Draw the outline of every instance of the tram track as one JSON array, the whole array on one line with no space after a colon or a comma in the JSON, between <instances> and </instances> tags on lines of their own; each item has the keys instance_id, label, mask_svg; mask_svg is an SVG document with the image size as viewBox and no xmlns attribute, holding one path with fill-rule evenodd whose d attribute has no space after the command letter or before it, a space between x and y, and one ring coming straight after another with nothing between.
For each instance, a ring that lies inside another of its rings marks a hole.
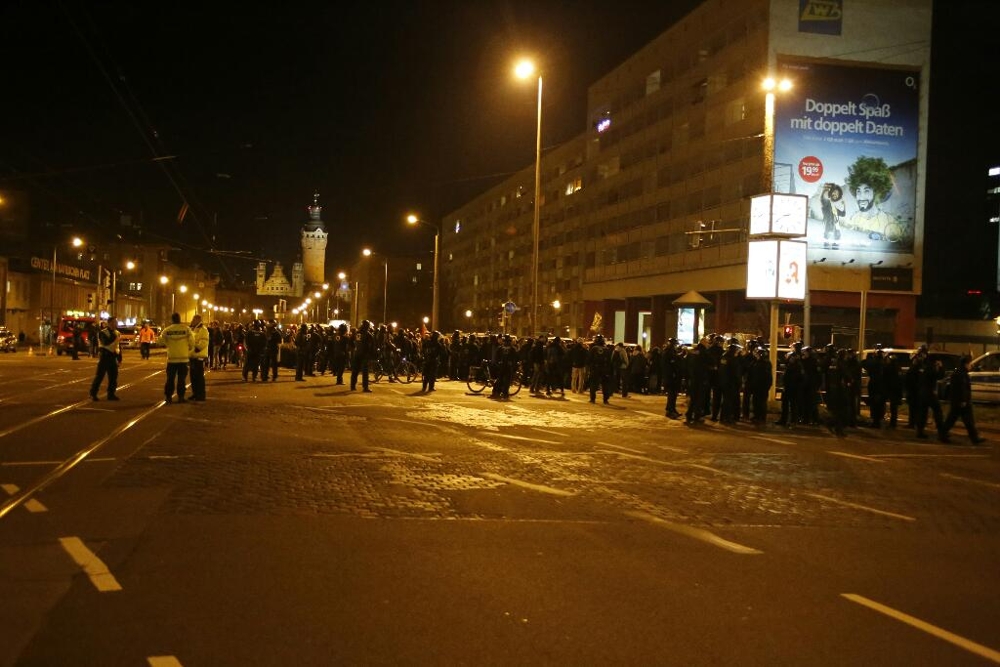
<instances>
[{"instance_id":1,"label":"tram track","mask_svg":"<svg viewBox=\"0 0 1000 667\"><path fill-rule=\"evenodd\" d=\"M147 402L138 413L133 410L119 418L102 435L68 456L54 457L51 468L32 481L19 485L17 490L0 505L0 521L17 508L32 501L36 495L66 475L108 443L116 439L148 418L165 405L165 401L161 399L151 405ZM74 414L74 412L91 406L95 403L89 398L52 409L45 413L34 417L23 419L0 430L0 447L2 447L4 439L19 432L45 425L58 417ZM119 385L118 391L126 391L131 388L136 388L165 371L156 370L133 381ZM60 386L66 386L87 379L83 378ZM73 433L73 428L66 428L66 432Z\"/></svg>"}]
</instances>

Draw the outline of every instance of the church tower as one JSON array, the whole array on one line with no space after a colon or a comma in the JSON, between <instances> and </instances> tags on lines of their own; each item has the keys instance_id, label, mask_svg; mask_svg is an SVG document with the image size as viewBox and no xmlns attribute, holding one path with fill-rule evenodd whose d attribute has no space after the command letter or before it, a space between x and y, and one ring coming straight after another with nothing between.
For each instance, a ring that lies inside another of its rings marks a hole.
<instances>
[{"instance_id":1,"label":"church tower","mask_svg":"<svg viewBox=\"0 0 1000 667\"><path fill-rule=\"evenodd\" d=\"M322 284L325 280L325 259L328 235L321 217L322 208L318 203L319 194L315 193L313 205L308 207L309 219L302 229L301 234L301 242L304 277L305 283L311 285Z\"/></svg>"}]
</instances>

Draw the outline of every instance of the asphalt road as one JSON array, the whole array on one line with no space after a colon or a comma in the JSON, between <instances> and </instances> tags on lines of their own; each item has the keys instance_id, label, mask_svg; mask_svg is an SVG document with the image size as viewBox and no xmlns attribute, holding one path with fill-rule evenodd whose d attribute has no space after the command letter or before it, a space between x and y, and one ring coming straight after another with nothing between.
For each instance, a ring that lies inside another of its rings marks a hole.
<instances>
[{"instance_id":1,"label":"asphalt road","mask_svg":"<svg viewBox=\"0 0 1000 667\"><path fill-rule=\"evenodd\" d=\"M662 397L636 396L591 406L584 396L534 397L526 390L507 403L471 394L463 383L441 381L433 394L421 394L419 385L375 384L373 393L351 392L327 376L296 383L285 368L276 383L244 383L236 370L209 373L207 402L163 405L163 353L144 363L130 350L121 371L120 403L89 401L92 360L0 354L0 665L705 665L966 665L1000 663L1000 464L994 442L972 448L959 426L950 446L915 439L911 430L853 430L841 440L818 428L687 427L664 417Z\"/></svg>"}]
</instances>

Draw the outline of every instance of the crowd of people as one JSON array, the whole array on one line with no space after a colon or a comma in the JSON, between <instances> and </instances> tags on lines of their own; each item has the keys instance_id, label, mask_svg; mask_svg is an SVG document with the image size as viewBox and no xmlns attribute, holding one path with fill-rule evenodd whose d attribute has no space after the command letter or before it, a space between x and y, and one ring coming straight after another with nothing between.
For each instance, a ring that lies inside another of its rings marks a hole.
<instances>
[{"instance_id":1,"label":"crowd of people","mask_svg":"<svg viewBox=\"0 0 1000 667\"><path fill-rule=\"evenodd\" d=\"M660 394L665 396L664 416L693 425L708 419L728 425L743 420L759 426L765 425L773 374L767 346L762 337L743 341L714 333L691 345L682 345L674 338L650 349L607 341L599 334L591 341L544 335L518 340L511 335L431 332L378 325L366 320L357 327L310 324L279 326L276 320L203 324L198 315L186 326L177 313L157 338L167 349L166 401L185 401L185 381L190 372L193 400L205 400L205 371L237 366L244 381L276 381L283 355L294 355L294 381L330 373L341 386L348 371L350 389L370 392L370 374L375 368L392 383L405 364L421 373L423 392L434 392L437 378L468 381L471 368L489 365L494 399L507 399L515 379L537 396L588 394L592 404L599 394L606 405L615 394ZM905 368L897 355L886 354L880 345L862 361L854 350L829 345L815 350L797 341L783 359L780 426L824 425L841 437L849 427L897 428L901 404L906 401L908 425L920 439L927 439L927 421L931 417L939 440L949 442L949 430L961 418L973 443L983 442L975 426L968 373L970 358L966 355L947 381L941 362L929 359L926 346L920 348ZM111 377L118 337L111 341L104 322L95 340L103 351L91 395L96 400L97 388L105 375ZM678 395L687 395L686 413L679 413ZM942 412L942 398L951 405L947 419ZM140 331L140 340L150 344L153 337ZM108 398L114 397L113 377ZM867 375L867 394L862 388Z\"/></svg>"}]
</instances>

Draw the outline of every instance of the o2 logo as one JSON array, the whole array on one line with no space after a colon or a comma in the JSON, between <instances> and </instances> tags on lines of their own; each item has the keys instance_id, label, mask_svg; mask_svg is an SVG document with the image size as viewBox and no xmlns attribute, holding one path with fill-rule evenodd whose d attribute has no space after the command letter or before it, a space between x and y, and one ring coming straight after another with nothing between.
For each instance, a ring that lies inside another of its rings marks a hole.
<instances>
[{"instance_id":1,"label":"o2 logo","mask_svg":"<svg viewBox=\"0 0 1000 667\"><path fill-rule=\"evenodd\" d=\"M800 160L798 167L798 173L803 180L809 183L814 183L820 180L823 174L823 165L819 158L812 156L806 156Z\"/></svg>"}]
</instances>

